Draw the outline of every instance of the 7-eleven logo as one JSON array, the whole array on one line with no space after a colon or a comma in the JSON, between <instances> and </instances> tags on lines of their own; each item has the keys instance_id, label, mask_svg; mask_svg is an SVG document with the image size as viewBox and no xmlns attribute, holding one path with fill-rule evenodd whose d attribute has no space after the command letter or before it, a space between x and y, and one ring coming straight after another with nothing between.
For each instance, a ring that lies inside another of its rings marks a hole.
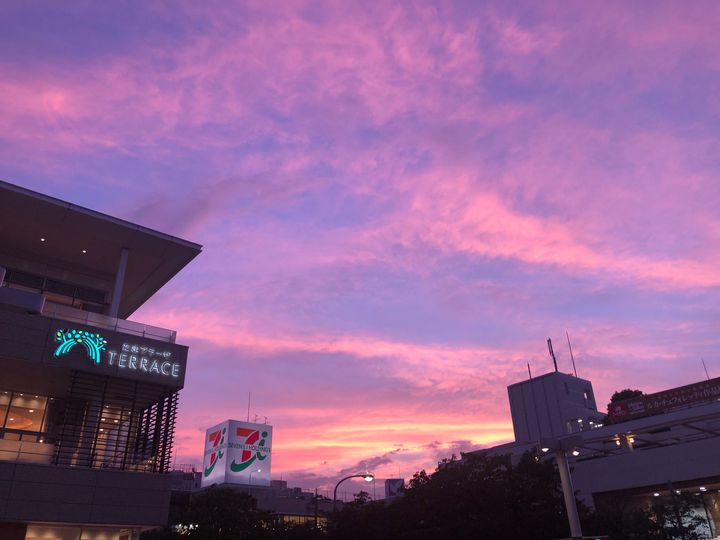
<instances>
[{"instance_id":1,"label":"7-eleven logo","mask_svg":"<svg viewBox=\"0 0 720 540\"><path fill-rule=\"evenodd\" d=\"M236 428L236 432L238 439L244 438L245 442L239 446L242 450L240 464L233 460L230 467L233 472L239 472L245 470L257 460L261 461L266 459L271 450L270 448L265 446L268 431L261 431L249 428Z\"/></svg>"},{"instance_id":2,"label":"7-eleven logo","mask_svg":"<svg viewBox=\"0 0 720 540\"><path fill-rule=\"evenodd\" d=\"M204 470L204 476L207 477L211 474L216 465L224 456L224 454L219 448L218 450L213 450L210 455L209 464ZM226 428L223 428L221 432L220 430L210 433L208 436L208 442L212 442L212 449L217 449L222 443L223 445L226 432Z\"/></svg>"}]
</instances>

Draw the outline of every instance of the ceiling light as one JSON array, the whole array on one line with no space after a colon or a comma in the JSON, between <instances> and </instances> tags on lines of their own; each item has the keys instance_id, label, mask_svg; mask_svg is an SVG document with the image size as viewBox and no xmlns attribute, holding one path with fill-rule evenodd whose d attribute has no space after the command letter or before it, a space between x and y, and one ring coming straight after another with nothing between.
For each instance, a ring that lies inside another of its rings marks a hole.
<instances>
[{"instance_id":1,"label":"ceiling light","mask_svg":"<svg viewBox=\"0 0 720 540\"><path fill-rule=\"evenodd\" d=\"M580 453L581 452L577 449L575 449L572 451L572 455L574 456L578 456Z\"/></svg>"},{"instance_id":2,"label":"ceiling light","mask_svg":"<svg viewBox=\"0 0 720 540\"><path fill-rule=\"evenodd\" d=\"M9 418L9 422L10 420L11 422L15 420L15 418Z\"/></svg>"},{"instance_id":3,"label":"ceiling light","mask_svg":"<svg viewBox=\"0 0 720 540\"><path fill-rule=\"evenodd\" d=\"M29 409L29 413L34 413L35 412L34 409Z\"/></svg>"},{"instance_id":4,"label":"ceiling light","mask_svg":"<svg viewBox=\"0 0 720 540\"><path fill-rule=\"evenodd\" d=\"M549 451L549 447L542 447L541 450L543 453L547 453Z\"/></svg>"},{"instance_id":5,"label":"ceiling light","mask_svg":"<svg viewBox=\"0 0 720 540\"><path fill-rule=\"evenodd\" d=\"M41 243L42 242L44 242L47 240L44 238L40 238Z\"/></svg>"},{"instance_id":6,"label":"ceiling light","mask_svg":"<svg viewBox=\"0 0 720 540\"><path fill-rule=\"evenodd\" d=\"M702 485L699 489L704 492L707 491L707 488L703 486Z\"/></svg>"},{"instance_id":7,"label":"ceiling light","mask_svg":"<svg viewBox=\"0 0 720 540\"><path fill-rule=\"evenodd\" d=\"M82 252L84 254L88 253L87 252L87 250L83 249Z\"/></svg>"},{"instance_id":8,"label":"ceiling light","mask_svg":"<svg viewBox=\"0 0 720 540\"><path fill-rule=\"evenodd\" d=\"M660 494L657 492L653 493L654 498L655 497L658 497Z\"/></svg>"}]
</instances>

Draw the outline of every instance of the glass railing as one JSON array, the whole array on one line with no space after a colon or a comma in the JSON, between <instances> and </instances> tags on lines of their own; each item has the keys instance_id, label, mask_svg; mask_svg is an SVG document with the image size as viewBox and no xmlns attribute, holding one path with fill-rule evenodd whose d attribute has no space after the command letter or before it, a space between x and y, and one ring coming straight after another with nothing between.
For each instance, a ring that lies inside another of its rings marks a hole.
<instances>
[{"instance_id":1,"label":"glass railing","mask_svg":"<svg viewBox=\"0 0 720 540\"><path fill-rule=\"evenodd\" d=\"M88 326L92 326L171 343L175 343L176 337L176 331L116 318L106 315L90 312L67 306L46 301L41 315L58 319L74 322Z\"/></svg>"}]
</instances>

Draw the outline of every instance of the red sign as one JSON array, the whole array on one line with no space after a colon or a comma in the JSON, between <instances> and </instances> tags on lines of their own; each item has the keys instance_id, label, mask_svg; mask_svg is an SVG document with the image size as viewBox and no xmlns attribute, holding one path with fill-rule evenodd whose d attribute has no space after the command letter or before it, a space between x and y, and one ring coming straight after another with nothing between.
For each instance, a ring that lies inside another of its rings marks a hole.
<instances>
[{"instance_id":1,"label":"red sign","mask_svg":"<svg viewBox=\"0 0 720 540\"><path fill-rule=\"evenodd\" d=\"M720 378L716 378L648 395L640 396L613 403L610 408L610 414L614 421L620 421L658 414L720 399Z\"/></svg>"}]
</instances>

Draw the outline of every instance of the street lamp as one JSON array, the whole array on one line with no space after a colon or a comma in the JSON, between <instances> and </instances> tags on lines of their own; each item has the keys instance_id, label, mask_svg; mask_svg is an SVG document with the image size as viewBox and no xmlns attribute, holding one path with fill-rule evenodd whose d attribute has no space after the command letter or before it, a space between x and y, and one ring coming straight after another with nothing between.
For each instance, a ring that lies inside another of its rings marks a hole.
<instances>
[{"instance_id":1,"label":"street lamp","mask_svg":"<svg viewBox=\"0 0 720 540\"><path fill-rule=\"evenodd\" d=\"M249 476L249 485L252 485L252 476L253 472L261 472L261 469L257 469L256 471L250 471Z\"/></svg>"},{"instance_id":2,"label":"street lamp","mask_svg":"<svg viewBox=\"0 0 720 540\"><path fill-rule=\"evenodd\" d=\"M569 465L567 459L566 451L571 451L574 456L579 455L579 446L580 440L578 436L558 440L550 439L542 440L541 444L541 449L543 453L547 453L551 451L554 455L561 481L570 530L572 539L582 538L581 526L572 481Z\"/></svg>"},{"instance_id":3,"label":"street lamp","mask_svg":"<svg viewBox=\"0 0 720 540\"><path fill-rule=\"evenodd\" d=\"M354 478L363 478L367 482L372 482L375 478L372 473L367 472L363 474L356 474L347 476L338 481L334 488L333 505L333 512L337 511L336 510L337 491L340 484L349 479Z\"/></svg>"}]
</instances>

